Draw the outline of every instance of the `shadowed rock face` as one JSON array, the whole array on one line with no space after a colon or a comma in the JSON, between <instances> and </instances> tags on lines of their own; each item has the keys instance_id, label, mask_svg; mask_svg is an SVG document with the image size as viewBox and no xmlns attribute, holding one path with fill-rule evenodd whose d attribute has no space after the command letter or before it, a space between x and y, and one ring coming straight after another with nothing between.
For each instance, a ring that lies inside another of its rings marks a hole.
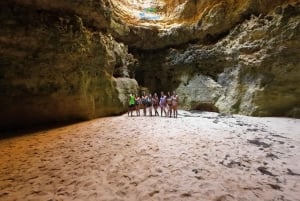
<instances>
[{"instance_id":1,"label":"shadowed rock face","mask_svg":"<svg viewBox=\"0 0 300 201\"><path fill-rule=\"evenodd\" d=\"M102 0L78 1L74 0L58 1L14 0L0 3L0 53L0 102L1 108L0 127L37 124L52 121L81 120L122 113L127 109L127 93L138 91L138 84L153 91L168 90L176 90L181 99L181 107L188 109L210 108L215 111L265 116L280 115L299 117L300 113L299 64L299 2L292 0L287 1L227 0L222 1L210 0L145 1L139 0Z\"/></svg>"},{"instance_id":2,"label":"shadowed rock face","mask_svg":"<svg viewBox=\"0 0 300 201\"><path fill-rule=\"evenodd\" d=\"M119 114L127 109L127 93L137 91L138 87L137 82L132 77L135 61L132 55L128 54L125 44L118 43L107 33L101 32L91 24L93 19L99 28L105 27L105 21L100 25L102 14L96 15L89 18L81 18L89 13L83 9L89 9L92 11L93 7L83 5L78 13L76 3L63 5L53 3L45 4L37 4L22 2L1 4L1 24L0 37L1 51L0 62L1 66L0 81L0 94L1 112L0 127L23 126L54 121L83 120L103 116Z\"/></svg>"}]
</instances>

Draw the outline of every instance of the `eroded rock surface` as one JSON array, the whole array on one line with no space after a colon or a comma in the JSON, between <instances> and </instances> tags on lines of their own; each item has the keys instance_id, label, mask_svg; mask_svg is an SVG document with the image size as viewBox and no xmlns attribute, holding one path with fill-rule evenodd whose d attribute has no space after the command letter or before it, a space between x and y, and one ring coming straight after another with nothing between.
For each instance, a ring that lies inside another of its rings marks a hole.
<instances>
[{"instance_id":1,"label":"eroded rock surface","mask_svg":"<svg viewBox=\"0 0 300 201\"><path fill-rule=\"evenodd\" d=\"M299 81L300 75L299 57L300 49L299 37L300 27L299 4L278 7L267 15L252 16L233 28L227 35L220 38L216 41L212 40L209 44L200 43L188 44L165 49L158 52L149 51L139 55L142 69L137 69L137 74L143 78L138 78L139 83L144 84L155 90L159 88L166 90L176 90L181 97L181 106L187 109L195 109L209 106L214 111L260 116L288 116L299 117L300 97Z\"/></svg>"},{"instance_id":2,"label":"eroded rock surface","mask_svg":"<svg viewBox=\"0 0 300 201\"><path fill-rule=\"evenodd\" d=\"M1 114L0 121L1 126L13 126L42 123L51 121L80 120L89 119L97 117L118 114L126 110L127 104L124 98L130 91L137 91L138 85L136 81L132 79L133 69L136 62L133 56L129 54L125 45L117 42L108 34L92 30L85 21L94 18L83 19L80 12L76 13L76 3L63 5L51 3L45 5L41 3L31 4L25 1L21 3L12 3L1 6L1 26L0 35L1 53L0 60L1 66L0 89ZM74 10L66 13L67 7L73 6ZM98 23L99 27L103 26Z\"/></svg>"},{"instance_id":3,"label":"eroded rock surface","mask_svg":"<svg viewBox=\"0 0 300 201\"><path fill-rule=\"evenodd\" d=\"M181 98L181 107L188 109L204 109L229 113L236 113L261 116L280 115L299 117L300 113L299 64L299 26L300 6L297 0L273 1L239 0L235 1L197 0L190 1L184 0L172 1L164 0L122 0L118 1L106 0L79 1L75 0L57 1L12 0L8 2L1 2L0 58L0 83L1 127L36 124L44 122L92 118L123 113L127 106L127 93L138 92L139 86L146 87L151 91L176 90Z\"/></svg>"},{"instance_id":4,"label":"eroded rock surface","mask_svg":"<svg viewBox=\"0 0 300 201\"><path fill-rule=\"evenodd\" d=\"M294 0L276 1L238 0L234 1L230 0L225 0L221 1L217 0L109 0L113 8L110 26L115 37L123 41L130 46L142 49L155 49L188 43L194 41L205 41L213 39L227 33L232 28L252 15L266 14L279 5L298 2Z\"/></svg>"}]
</instances>

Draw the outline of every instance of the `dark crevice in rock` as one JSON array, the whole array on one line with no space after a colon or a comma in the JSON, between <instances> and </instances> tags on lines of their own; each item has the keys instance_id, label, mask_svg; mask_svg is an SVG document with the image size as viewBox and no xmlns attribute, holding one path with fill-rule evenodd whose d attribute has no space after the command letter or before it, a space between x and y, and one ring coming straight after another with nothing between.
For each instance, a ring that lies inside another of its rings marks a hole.
<instances>
[{"instance_id":1,"label":"dark crevice in rock","mask_svg":"<svg viewBox=\"0 0 300 201\"><path fill-rule=\"evenodd\" d=\"M298 15L300 12L299 6L300 8L300 3L293 5L289 4L285 7L282 9L282 13L281 14L283 15L284 19L287 19L294 16Z\"/></svg>"},{"instance_id":2,"label":"dark crevice in rock","mask_svg":"<svg viewBox=\"0 0 300 201\"><path fill-rule=\"evenodd\" d=\"M144 55L163 52L169 49L176 49L180 50L185 49L191 45L191 44L195 44L199 43L200 40L198 39L193 39L193 40L185 42L185 43L178 44L172 45L167 45L164 47L150 49L146 49L134 46L130 46L132 45L129 43L125 43L125 42L121 40L118 42L122 42L128 45L129 52L135 54L142 54Z\"/></svg>"},{"instance_id":3,"label":"dark crevice in rock","mask_svg":"<svg viewBox=\"0 0 300 201\"><path fill-rule=\"evenodd\" d=\"M195 103L191 103L191 109L193 110L204 111L215 112L219 112L219 109L213 104L215 103L206 102L208 103L202 102L197 102Z\"/></svg>"},{"instance_id":4,"label":"dark crevice in rock","mask_svg":"<svg viewBox=\"0 0 300 201\"><path fill-rule=\"evenodd\" d=\"M129 50L139 61L139 66L136 70L136 78L138 83L153 90L172 90L177 88L181 82L178 77L183 73L187 73L191 76L198 76L202 75L210 77L214 80L217 81L219 73L223 72L224 65L227 61L222 53L211 49L207 46L202 46L194 44L194 45L188 43L181 46L172 46L171 48L152 50L143 50L135 48L129 48ZM218 111L215 108L211 111ZM227 33L221 37L225 37ZM146 82L145 80L151 80ZM154 85L150 83L155 83Z\"/></svg>"},{"instance_id":5,"label":"dark crevice in rock","mask_svg":"<svg viewBox=\"0 0 300 201\"><path fill-rule=\"evenodd\" d=\"M193 42L190 41L189 43L192 44L198 43L199 44L207 45L211 45L215 44L226 37L230 33L230 29L228 30L226 30L220 33L212 34L206 34L206 36L201 41L201 43L199 43L199 40L193 40Z\"/></svg>"},{"instance_id":6,"label":"dark crevice in rock","mask_svg":"<svg viewBox=\"0 0 300 201\"><path fill-rule=\"evenodd\" d=\"M129 51L130 52L134 53L135 52L142 52L146 54L150 53L155 53L169 49L175 49L182 50L186 49L192 45L202 45L207 46L215 44L229 35L231 29L229 29L218 33L210 34L206 34L204 38L194 38L186 41L182 43L176 44L170 44L163 47L154 48L148 49L140 47L133 46L131 43L127 43L126 41L118 39L115 39L119 42L128 45Z\"/></svg>"},{"instance_id":7,"label":"dark crevice in rock","mask_svg":"<svg viewBox=\"0 0 300 201\"><path fill-rule=\"evenodd\" d=\"M135 78L141 87L142 86L147 87L151 92L170 91L176 88L175 82L177 83L171 75L173 74L174 70L170 67L163 67L167 56L167 49L153 50L144 50L130 49L129 47L129 52L134 55L135 58L137 58L138 62L137 66L135 70ZM167 79L169 75L169 80Z\"/></svg>"},{"instance_id":8,"label":"dark crevice in rock","mask_svg":"<svg viewBox=\"0 0 300 201\"><path fill-rule=\"evenodd\" d=\"M239 15L241 16L240 20L235 24L241 24L245 21L249 20L253 17L251 16L255 16L257 17L263 13L259 13L259 12L252 9L248 9L250 10L247 10Z\"/></svg>"}]
</instances>

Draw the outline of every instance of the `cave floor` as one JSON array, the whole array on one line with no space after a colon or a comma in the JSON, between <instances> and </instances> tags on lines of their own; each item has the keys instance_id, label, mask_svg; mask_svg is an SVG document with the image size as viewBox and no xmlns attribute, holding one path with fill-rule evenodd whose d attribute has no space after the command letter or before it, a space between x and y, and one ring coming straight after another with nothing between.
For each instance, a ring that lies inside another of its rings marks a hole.
<instances>
[{"instance_id":1,"label":"cave floor","mask_svg":"<svg viewBox=\"0 0 300 201\"><path fill-rule=\"evenodd\" d=\"M3 139L0 142L0 200L46 200L95 200L100 201L143 200L189 200L206 201L211 200L218 201L241 200L245 201L264 200L283 200L300 201L300 119L278 118L262 118L233 115L223 115L215 113L179 111L179 118L155 117L129 117L125 114L120 116L95 119L94 120Z\"/></svg>"}]
</instances>

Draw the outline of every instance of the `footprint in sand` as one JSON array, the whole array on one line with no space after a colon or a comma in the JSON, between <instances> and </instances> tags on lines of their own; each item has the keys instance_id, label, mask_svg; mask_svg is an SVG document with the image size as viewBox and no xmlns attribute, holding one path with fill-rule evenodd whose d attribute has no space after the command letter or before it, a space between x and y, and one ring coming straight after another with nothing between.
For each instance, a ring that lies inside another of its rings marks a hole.
<instances>
[{"instance_id":1,"label":"footprint in sand","mask_svg":"<svg viewBox=\"0 0 300 201\"><path fill-rule=\"evenodd\" d=\"M237 200L233 198L235 197L229 194L224 195L218 196L218 197L213 200L215 201L233 201Z\"/></svg>"}]
</instances>

